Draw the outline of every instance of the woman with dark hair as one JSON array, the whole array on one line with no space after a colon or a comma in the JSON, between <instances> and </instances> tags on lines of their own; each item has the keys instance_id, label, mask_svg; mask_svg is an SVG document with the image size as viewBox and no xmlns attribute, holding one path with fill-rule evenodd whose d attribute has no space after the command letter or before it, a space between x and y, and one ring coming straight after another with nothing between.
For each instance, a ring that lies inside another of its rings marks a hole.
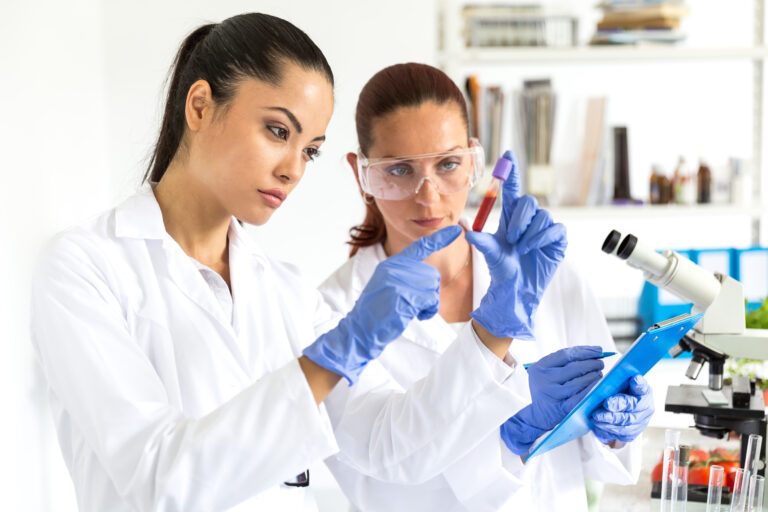
<instances>
[{"instance_id":1,"label":"woman with dark hair","mask_svg":"<svg viewBox=\"0 0 768 512\"><path fill-rule=\"evenodd\" d=\"M254 12L197 28L183 41L174 64L159 138L146 176L148 183L139 193L85 225L58 235L44 254L33 283L32 339L51 391L51 402L61 447L82 511L127 511L316 510L309 488L308 465L338 450L322 402L341 377L354 384L363 368L416 317L425 319L437 312L439 274L420 260L454 240L461 231L455 226L421 239L399 255L381 264L355 306L343 319L330 310L317 291L303 285L293 267L273 260L249 239L238 221L263 225L298 183L308 163L317 156L333 109L333 76L324 56L306 34L285 20Z\"/></svg>"},{"instance_id":2,"label":"woman with dark hair","mask_svg":"<svg viewBox=\"0 0 768 512\"><path fill-rule=\"evenodd\" d=\"M379 262L396 255L418 238L459 223L467 234L425 260L441 274L439 312L434 317L411 324L368 369L355 387L338 384L326 402L341 451L326 461L352 503L363 511L420 510L484 510L535 511L587 510L584 477L624 484L635 482L639 471L639 442L632 442L646 426L654 409L650 389L641 376L635 376L626 392L611 397L594 413L592 433L523 463L534 442L563 419L598 379L603 364L594 357L615 348L595 298L571 264L557 265L565 250L564 230L529 196L520 197L517 170L513 168L503 187L501 220L495 234L471 232L461 216L470 187L485 164L481 149L469 139L466 104L460 90L443 72L428 65L410 63L387 67L372 77L361 92L355 114L360 152L347 155L367 207L365 221L351 230L351 258L321 286L321 291L333 308L343 313L351 308ZM525 372L520 363L538 361Z\"/></svg>"}]
</instances>

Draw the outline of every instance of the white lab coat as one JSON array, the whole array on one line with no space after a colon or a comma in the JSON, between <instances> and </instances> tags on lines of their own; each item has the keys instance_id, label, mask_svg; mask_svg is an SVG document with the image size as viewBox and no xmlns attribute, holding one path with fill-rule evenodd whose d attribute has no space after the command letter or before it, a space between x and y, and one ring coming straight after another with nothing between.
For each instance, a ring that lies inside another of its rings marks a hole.
<instances>
[{"instance_id":1,"label":"white lab coat","mask_svg":"<svg viewBox=\"0 0 768 512\"><path fill-rule=\"evenodd\" d=\"M482 381L485 377L465 360L463 369L457 346L463 341L440 316L412 323L400 338L394 341L351 388L343 384L337 386L326 401L341 451L326 461L351 502L363 511L483 510L528 511L587 511L584 477L626 485L636 482L640 467L640 440L614 450L597 441L592 433L529 461L521 469L520 459L507 450L499 436L498 425L482 438L473 438L478 432L463 432L444 423L439 411L442 403L462 396L461 388L455 385L455 376L460 376L461 385L470 385L472 372ZM514 340L510 349L511 361L532 362L562 347L585 344L601 344L606 351L614 351L615 347L596 300L587 286L572 266L565 261L557 271L541 302L536 318L535 341ZM445 436L454 442L449 448L461 454L457 460L446 460L432 468L433 478L405 481L389 478L398 470L405 473L430 461L376 459L367 464L359 462L365 457L358 445L365 432L371 432L367 447L372 451L384 450L398 437L420 436L420 429L446 430ZM320 288L330 304L342 313L350 309L378 263L386 257L381 244L362 249L334 273ZM489 284L489 274L483 256L473 248L473 303L477 307ZM391 408L412 393L413 409L431 413L415 431L411 419L393 414ZM530 404L527 376L518 366L507 383ZM417 390L426 386L434 388L433 395L420 396ZM349 411L356 408L367 412L350 416ZM454 373L434 371L441 367L451 368Z\"/></svg>"},{"instance_id":2,"label":"white lab coat","mask_svg":"<svg viewBox=\"0 0 768 512\"><path fill-rule=\"evenodd\" d=\"M88 224L58 236L44 255L33 284L32 334L37 354L49 384L54 418L64 459L74 482L80 511L212 511L317 510L309 488L289 487L281 484L338 450L324 407L318 407L296 359L302 348L339 320L314 289L303 286L293 268L267 258L234 220L229 229L230 266L235 318L227 318L197 267L165 230L161 213L152 191L147 188Z\"/></svg>"}]
</instances>

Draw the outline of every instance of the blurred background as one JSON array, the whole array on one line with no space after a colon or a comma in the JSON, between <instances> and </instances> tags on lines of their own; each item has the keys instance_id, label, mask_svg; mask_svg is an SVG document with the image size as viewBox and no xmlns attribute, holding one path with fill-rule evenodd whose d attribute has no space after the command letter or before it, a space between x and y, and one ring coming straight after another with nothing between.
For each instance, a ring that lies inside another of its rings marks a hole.
<instances>
[{"instance_id":1,"label":"blurred background","mask_svg":"<svg viewBox=\"0 0 768 512\"><path fill-rule=\"evenodd\" d=\"M0 90L3 106L0 127L0 268L5 269L0 290L0 398L7 420L0 422L0 510L76 511L73 490L60 455L47 404L47 387L36 365L28 334L29 275L41 243L54 233L103 211L136 191L158 130L168 69L181 39L196 26L252 10L283 17L305 30L325 53L336 75L335 108L321 159L310 165L300 186L266 226L249 230L272 255L298 264L312 284L318 284L347 258L347 230L362 219L362 202L343 154L357 149L353 115L358 92L373 73L395 62L418 61L440 66L466 91L473 117L473 134L481 139L492 161L500 151L512 147L522 159L526 189L537 196L569 230L569 255L595 288L618 342L626 348L650 313L676 301L661 294L641 304L644 282L639 272L600 252L602 241L611 229L633 233L655 249L711 250L739 257L732 249L761 248L766 242L765 132L764 15L763 0L664 2L649 15L642 1L633 12L606 1L597 8L594 0L503 2L436 0L234 1L38 1L4 0L0 6ZM669 360L650 373L658 403L653 428L687 427L691 418L662 412L665 385L683 382L685 363ZM747 300L756 308L768 294L768 257L760 250L740 279L749 283ZM322 510L342 510L345 500L321 464L311 476ZM645 474L635 489L606 490L605 495L648 497L648 474L658 458L661 445L652 446ZM717 269L726 264L717 256L701 263ZM476 211L477 194L466 208L470 219Z\"/></svg>"}]
</instances>

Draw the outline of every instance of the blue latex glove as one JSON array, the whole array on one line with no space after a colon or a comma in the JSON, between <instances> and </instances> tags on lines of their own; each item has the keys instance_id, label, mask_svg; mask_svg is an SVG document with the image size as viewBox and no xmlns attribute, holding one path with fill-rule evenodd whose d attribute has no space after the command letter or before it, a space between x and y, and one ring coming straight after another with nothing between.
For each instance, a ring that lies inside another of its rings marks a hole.
<instances>
[{"instance_id":1,"label":"blue latex glove","mask_svg":"<svg viewBox=\"0 0 768 512\"><path fill-rule=\"evenodd\" d=\"M651 388L645 378L639 374L630 379L628 393L619 393L607 398L600 408L596 409L592 414L593 425L592 430L599 441L606 444L615 441L630 442L640 435L647 426L654 411L654 406Z\"/></svg>"},{"instance_id":2,"label":"blue latex glove","mask_svg":"<svg viewBox=\"0 0 768 512\"><path fill-rule=\"evenodd\" d=\"M303 351L304 355L319 365L345 377L353 385L369 361L379 356L389 342L397 339L414 317L422 320L433 317L439 310L439 290L440 274L435 268L420 261L451 243L462 233L461 227L454 225L445 228L415 241L399 253L379 263L372 276L351 310L335 328L324 334Z\"/></svg>"},{"instance_id":3,"label":"blue latex glove","mask_svg":"<svg viewBox=\"0 0 768 512\"><path fill-rule=\"evenodd\" d=\"M595 359L602 354L602 346L576 346L562 349L546 356L530 366L527 370L532 403L521 410L501 426L501 436L508 448L515 454L524 455L528 453L532 445L542 434L556 426L584 397L601 378L604 365L601 359Z\"/></svg>"},{"instance_id":4,"label":"blue latex glove","mask_svg":"<svg viewBox=\"0 0 768 512\"><path fill-rule=\"evenodd\" d=\"M503 185L501 217L497 231L493 234L481 232L466 232L466 239L484 255L489 268L491 280L490 286L479 307L470 315L494 336L533 340L533 318L542 296L564 255L567 244L565 227L561 224L554 223L548 211L539 208L536 199L529 195L520 198L519 173L515 159L511 173Z\"/></svg>"}]
</instances>

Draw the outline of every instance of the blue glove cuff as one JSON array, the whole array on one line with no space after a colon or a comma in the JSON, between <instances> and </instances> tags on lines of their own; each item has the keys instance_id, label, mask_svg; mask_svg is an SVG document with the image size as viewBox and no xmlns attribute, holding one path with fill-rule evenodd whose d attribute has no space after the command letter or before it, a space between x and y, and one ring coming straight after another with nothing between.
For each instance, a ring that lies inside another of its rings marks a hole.
<instances>
[{"instance_id":1,"label":"blue glove cuff","mask_svg":"<svg viewBox=\"0 0 768 512\"><path fill-rule=\"evenodd\" d=\"M537 428L529 424L520 417L520 413L529 408L527 407L501 425L500 430L501 437L505 444L511 452L517 455L523 456L528 454L532 446L540 436L547 432L545 430Z\"/></svg>"},{"instance_id":2,"label":"blue glove cuff","mask_svg":"<svg viewBox=\"0 0 768 512\"><path fill-rule=\"evenodd\" d=\"M500 318L496 315L487 313L488 307L484 308L482 302L480 306L469 315L490 333L495 336L501 338L510 338L531 341L535 339L532 329L528 326L519 322L511 321L507 318Z\"/></svg>"},{"instance_id":3,"label":"blue glove cuff","mask_svg":"<svg viewBox=\"0 0 768 512\"><path fill-rule=\"evenodd\" d=\"M337 327L320 336L317 340L303 350L302 354L320 366L340 375L346 379L350 386L355 384L369 360L368 358L351 357L356 345L355 341L345 324L346 317L340 321Z\"/></svg>"}]
</instances>

